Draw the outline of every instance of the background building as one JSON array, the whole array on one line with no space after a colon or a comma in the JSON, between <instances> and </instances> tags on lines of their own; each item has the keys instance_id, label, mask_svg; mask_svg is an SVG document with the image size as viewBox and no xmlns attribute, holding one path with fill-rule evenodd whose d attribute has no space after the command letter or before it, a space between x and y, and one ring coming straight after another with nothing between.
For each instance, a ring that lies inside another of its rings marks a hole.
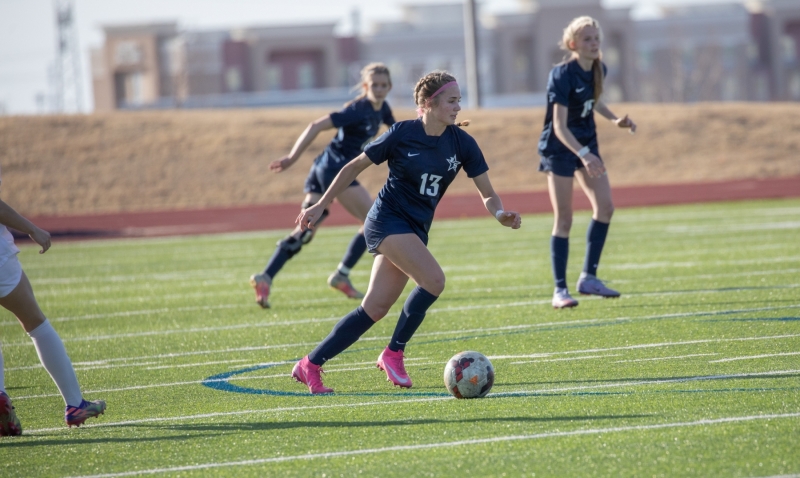
<instances>
[{"instance_id":1,"label":"background building","mask_svg":"<svg viewBox=\"0 0 800 478\"><path fill-rule=\"evenodd\" d=\"M463 4L405 5L400 21L376 23L368 33L345 37L335 35L335 24L268 26L212 31L180 31L175 23L104 27L105 44L91 54L96 111L151 107L217 107L310 104L338 105L352 97L360 68L370 61L381 61L390 66L394 87L389 99L394 105L410 106L412 86L423 73L435 69L447 69L460 78L466 78ZM758 0L750 2L663 8L659 19L632 21L629 8L605 9L599 0L521 0L519 13L481 16L478 32L479 68L483 106L527 106L543 104L548 71L565 56L557 45L564 27L575 16L589 15L599 19L604 31L603 53L608 72L605 94L609 101L670 102L800 100L800 3L796 0Z\"/></svg>"}]
</instances>

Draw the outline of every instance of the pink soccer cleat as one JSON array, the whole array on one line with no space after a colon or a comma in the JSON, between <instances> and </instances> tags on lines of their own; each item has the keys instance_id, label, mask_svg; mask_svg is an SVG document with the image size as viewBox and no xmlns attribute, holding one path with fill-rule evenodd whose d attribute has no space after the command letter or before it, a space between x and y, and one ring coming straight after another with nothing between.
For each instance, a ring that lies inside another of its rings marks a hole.
<instances>
[{"instance_id":1,"label":"pink soccer cleat","mask_svg":"<svg viewBox=\"0 0 800 478\"><path fill-rule=\"evenodd\" d=\"M321 378L321 373L323 373L321 366L314 364L309 361L308 356L304 356L294 367L292 371L292 376L295 380L308 386L309 389L312 394L327 394L335 392L332 388L326 387L323 384Z\"/></svg>"},{"instance_id":2,"label":"pink soccer cleat","mask_svg":"<svg viewBox=\"0 0 800 478\"><path fill-rule=\"evenodd\" d=\"M262 308L269 308L270 306L268 299L270 291L271 281L268 275L260 274L253 274L250 279L250 285L254 288L256 297L255 300Z\"/></svg>"},{"instance_id":3,"label":"pink soccer cleat","mask_svg":"<svg viewBox=\"0 0 800 478\"><path fill-rule=\"evenodd\" d=\"M387 381L391 381L396 386L407 388L412 388L412 382L405 369L404 364L404 352L401 350L394 352L387 347L379 356L376 365L376 366L387 374Z\"/></svg>"},{"instance_id":4,"label":"pink soccer cleat","mask_svg":"<svg viewBox=\"0 0 800 478\"><path fill-rule=\"evenodd\" d=\"M0 436L18 436L22 434L22 428L19 420L16 415L15 410L8 395L4 392L0 391Z\"/></svg>"},{"instance_id":5,"label":"pink soccer cleat","mask_svg":"<svg viewBox=\"0 0 800 478\"><path fill-rule=\"evenodd\" d=\"M342 274L337 271L329 276L328 280L328 284L331 288L343 292L348 298L355 299L360 299L364 297L364 294L355 289L348 276Z\"/></svg>"}]
</instances>

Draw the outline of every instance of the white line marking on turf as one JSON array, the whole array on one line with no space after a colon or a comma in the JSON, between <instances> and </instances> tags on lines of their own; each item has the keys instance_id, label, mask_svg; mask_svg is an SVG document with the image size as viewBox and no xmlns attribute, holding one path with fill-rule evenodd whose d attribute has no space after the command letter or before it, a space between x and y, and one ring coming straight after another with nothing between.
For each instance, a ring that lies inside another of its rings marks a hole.
<instances>
[{"instance_id":1,"label":"white line marking on turf","mask_svg":"<svg viewBox=\"0 0 800 478\"><path fill-rule=\"evenodd\" d=\"M685 341L641 344L626 346L569 351L550 352L545 355L541 353L537 354L515 355L504 355L488 356L489 359L539 358L544 356L548 356L564 354L572 354L602 352L621 350L628 350L663 347L689 345L704 343L735 342L740 341L766 340L798 337L800 334L784 334L786 335L752 337L709 339L702 339Z\"/></svg>"},{"instance_id":2,"label":"white line marking on turf","mask_svg":"<svg viewBox=\"0 0 800 478\"><path fill-rule=\"evenodd\" d=\"M645 425L637 425L547 432L524 435L512 435L434 443L406 445L303 454L304 455L282 456L226 462L214 462L203 464L158 468L94 475L85 475L79 478L108 478L149 474L174 473L183 471L202 470L304 460L323 459L370 454L434 449L448 447L464 446L561 437L655 430L660 429L718 425L758 420L790 419L800 417L800 412L793 413L771 414L702 419L691 421L660 423Z\"/></svg>"},{"instance_id":3,"label":"white line marking on turf","mask_svg":"<svg viewBox=\"0 0 800 478\"><path fill-rule=\"evenodd\" d=\"M518 364L539 363L548 362L567 361L582 360L599 358L616 357L621 355L619 354L613 354L611 355L597 355L577 357L573 357L553 359L543 360L526 361L514 362L509 363L513 365Z\"/></svg>"},{"instance_id":4,"label":"white line marking on turf","mask_svg":"<svg viewBox=\"0 0 800 478\"><path fill-rule=\"evenodd\" d=\"M787 356L800 355L800 352L787 352L783 353L779 353L758 355L748 356L744 356L721 359L717 360L709 361L709 363L715 363L735 361L741 360L745 360L765 358L781 356Z\"/></svg>"},{"instance_id":5,"label":"white line marking on turf","mask_svg":"<svg viewBox=\"0 0 800 478\"><path fill-rule=\"evenodd\" d=\"M688 358L702 356L709 356L718 355L718 353L706 353L704 354L693 354L677 356L661 357L628 360L624 360L612 362L613 363L624 363L635 362L652 361L667 360Z\"/></svg>"}]
</instances>

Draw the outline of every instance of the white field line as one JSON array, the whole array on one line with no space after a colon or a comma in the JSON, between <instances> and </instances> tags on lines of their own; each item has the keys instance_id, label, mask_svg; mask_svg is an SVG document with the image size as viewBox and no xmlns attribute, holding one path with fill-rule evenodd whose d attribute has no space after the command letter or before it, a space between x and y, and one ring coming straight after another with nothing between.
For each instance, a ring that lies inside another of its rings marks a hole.
<instances>
[{"instance_id":1,"label":"white field line","mask_svg":"<svg viewBox=\"0 0 800 478\"><path fill-rule=\"evenodd\" d=\"M588 319L568 321L558 321L536 324L528 324L488 328L470 329L455 331L420 333L414 336L419 337L426 337L457 334L483 333L566 325L573 325L610 322L649 320L686 317L696 315L728 315L739 313L773 310L787 308L800 308L800 305L764 308L746 309L700 313L665 314L639 317L627 317L603 319ZM288 348L317 345L316 341L303 343L281 344L232 348L174 353L135 357L113 358L84 362L73 362L74 367L83 366L101 368L109 368L110 363L172 358L196 355L206 355L216 353L224 353L257 351L281 348ZM303 319L299 321L287 321L280 324L285 325L291 325L297 323L308 323L308 321L329 321L338 320L338 318L329 318L327 319ZM538 358L551 356L552 352L529 355L508 358ZM40 364L34 365L10 368L6 370L23 370L41 368ZM21 342L17 343L7 343L3 346L24 345L33 345L29 342ZM359 339L363 341L386 339L385 337L367 337ZM431 309L429 313L453 310L451 309Z\"/></svg>"},{"instance_id":2,"label":"white field line","mask_svg":"<svg viewBox=\"0 0 800 478\"><path fill-rule=\"evenodd\" d=\"M790 419L800 417L800 411L795 413L773 414L727 417L691 421L659 423L655 424L582 429L567 431L557 431L523 435L511 435L465 440L406 445L326 452L287 456L279 456L246 460L223 462L213 462L202 464L157 468L105 474L85 475L79 478L108 478L148 474L175 473L185 471L214 469L306 460L325 459L392 452L416 451L517 441L576 436L586 436L613 433L645 431L663 429L719 425L760 420Z\"/></svg>"},{"instance_id":3,"label":"white field line","mask_svg":"<svg viewBox=\"0 0 800 478\"><path fill-rule=\"evenodd\" d=\"M574 351L567 351L551 352L543 354L509 355L488 356L489 359L507 359L530 358L537 358L563 354L592 353L625 350L630 350L688 345L692 345L704 343L738 342L743 341L766 340L800 337L800 334L784 334L786 335L731 338L707 339L701 339L684 341L656 343L614 347L589 349Z\"/></svg>"},{"instance_id":4,"label":"white field line","mask_svg":"<svg viewBox=\"0 0 800 478\"><path fill-rule=\"evenodd\" d=\"M239 303L202 306L172 307L166 307L155 309L145 309L121 312L50 318L50 322L64 322L80 320L88 320L156 314L166 314L176 312L244 308L252 308L252 303ZM723 289L706 289L683 291L650 292L636 293L626 293L623 298L644 297L653 297L717 293L721 294L736 292L736 288L725 288ZM545 288L549 289L551 285L520 285L522 286L490 287L454 290L452 294L466 294L474 292L483 292L536 289ZM520 305L533 305L550 303L546 298L541 300L502 304L498 304L497 307L519 304ZM800 287L800 284L788 284L775 287L779 289L792 289ZM324 303L336 301L338 299L318 299L304 302L320 302ZM0 326L17 326L17 321L0 322ZM762 274L759 270L751 272L741 273L741 275L752 276ZM623 280L609 281L615 283L642 282L638 280ZM781 271L763 271L763 275L773 275ZM788 273L800 272L800 268L782 271ZM449 309L431 309L436 311L449 310L460 310L455 308ZM703 278L713 278L718 275L710 275ZM477 307L493 307L493 305L485 305ZM280 322L274 324L283 325L290 324ZM667 280L679 280L682 278L671 278ZM658 281L664 281L664 277L659 277Z\"/></svg>"},{"instance_id":5,"label":"white field line","mask_svg":"<svg viewBox=\"0 0 800 478\"><path fill-rule=\"evenodd\" d=\"M491 394L492 396L501 397L511 397L523 395L536 394L547 394L604 389L641 386L705 381L738 379L743 378L768 377L780 376L797 374L800 370L786 370L784 371L776 371L749 373L713 375L688 377L644 380L601 384L593 385L578 385L574 386L535 390L528 390L501 392Z\"/></svg>"},{"instance_id":6,"label":"white field line","mask_svg":"<svg viewBox=\"0 0 800 478\"><path fill-rule=\"evenodd\" d=\"M677 356L661 357L650 358L642 359L624 360L612 362L613 363L623 363L636 362L651 361L668 360L681 359L702 356L707 356L720 355L717 353L707 353L703 354L693 354Z\"/></svg>"},{"instance_id":7,"label":"white field line","mask_svg":"<svg viewBox=\"0 0 800 478\"><path fill-rule=\"evenodd\" d=\"M620 354L611 354L609 355L594 355L578 357L572 357L553 359L540 360L526 361L514 362L510 362L511 365L534 363L556 362L563 361L568 361L583 360L600 358L615 357L622 355Z\"/></svg>"},{"instance_id":8,"label":"white field line","mask_svg":"<svg viewBox=\"0 0 800 478\"><path fill-rule=\"evenodd\" d=\"M146 367L145 366L144 370L175 369L181 368L196 367L200 367L209 365L228 364L240 363L247 362L251 361L247 359L233 359L235 360L212 361L199 363L177 364Z\"/></svg>"},{"instance_id":9,"label":"white field line","mask_svg":"<svg viewBox=\"0 0 800 478\"><path fill-rule=\"evenodd\" d=\"M734 357L709 361L709 363L715 363L735 361L742 360L747 360L765 358L775 357L782 356L789 356L800 355L800 352L788 352L784 353L778 353L758 355Z\"/></svg>"},{"instance_id":10,"label":"white field line","mask_svg":"<svg viewBox=\"0 0 800 478\"><path fill-rule=\"evenodd\" d=\"M453 397L446 396L442 397L418 397L406 399L348 403L270 408L271 409L224 412L215 412L207 414L138 419L118 422L103 422L87 424L83 427L107 427L156 422L179 422L211 417L221 417L251 414L279 413L303 410L328 409L355 406L370 406L393 405L397 403L412 403L451 399ZM800 370L788 370L786 371L770 371L758 373L686 377L674 379L665 379L643 380L593 385L534 390L522 390L494 393L489 394L494 397L514 397L526 394L542 394L579 391L602 388L618 388L618 387L676 383L758 377L770 377L795 374ZM63 427L25 430L28 433L63 432L67 430ZM272 376L254 376L250 377L237 378L237 380L261 380ZM288 373L277 377L288 377ZM100 393L94 390L87 393Z\"/></svg>"}]
</instances>

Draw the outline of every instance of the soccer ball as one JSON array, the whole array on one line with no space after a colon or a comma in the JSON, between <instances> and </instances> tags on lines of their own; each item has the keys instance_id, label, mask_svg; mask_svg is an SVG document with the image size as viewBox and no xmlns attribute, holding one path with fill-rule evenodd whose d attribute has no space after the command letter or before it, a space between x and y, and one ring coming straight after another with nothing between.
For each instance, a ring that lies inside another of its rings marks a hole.
<instances>
[{"instance_id":1,"label":"soccer ball","mask_svg":"<svg viewBox=\"0 0 800 478\"><path fill-rule=\"evenodd\" d=\"M478 352L472 351L465 351L457 354L448 361L444 370L444 382L448 390L457 398L481 398L487 395L493 385L495 376L492 364L485 356Z\"/></svg>"}]
</instances>

